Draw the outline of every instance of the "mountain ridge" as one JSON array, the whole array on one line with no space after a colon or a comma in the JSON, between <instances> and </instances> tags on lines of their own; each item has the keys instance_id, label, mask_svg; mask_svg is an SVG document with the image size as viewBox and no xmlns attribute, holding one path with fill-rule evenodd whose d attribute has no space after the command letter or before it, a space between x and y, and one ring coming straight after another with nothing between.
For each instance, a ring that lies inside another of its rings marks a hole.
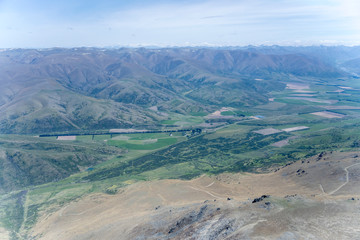
<instances>
[{"instance_id":1,"label":"mountain ridge","mask_svg":"<svg viewBox=\"0 0 360 240\"><path fill-rule=\"evenodd\" d=\"M0 54L0 83L3 87L0 91L0 133L37 133L83 129L103 129L111 127L128 127L132 125L155 124L165 118L147 109L156 106L168 113L175 112L186 113L190 110L194 112L206 111L214 105L233 106L249 106L267 102L267 95L270 91L282 89L286 86L278 81L279 77L283 81L293 78L319 78L332 79L348 75L344 71L317 58L301 53L272 54L243 50L198 49L188 48L164 49L99 49L93 48L57 49L27 49L3 50ZM100 119L95 116L99 115L90 109L86 112L78 110L84 105L91 105L96 109L103 109ZM40 125L51 121L41 129L35 128L37 121ZM253 79L262 77L268 80L261 83ZM170 106L174 100L183 103L176 106ZM67 99L59 100L59 96L67 96ZM58 96L58 102L50 96ZM102 105L97 101L103 101Z\"/></svg>"}]
</instances>

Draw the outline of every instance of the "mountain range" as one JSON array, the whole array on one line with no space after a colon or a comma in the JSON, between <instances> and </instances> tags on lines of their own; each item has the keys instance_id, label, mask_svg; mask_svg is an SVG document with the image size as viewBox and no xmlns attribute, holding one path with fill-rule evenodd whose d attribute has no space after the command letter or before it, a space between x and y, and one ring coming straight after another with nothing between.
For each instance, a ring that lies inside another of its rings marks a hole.
<instances>
[{"instance_id":1,"label":"mountain range","mask_svg":"<svg viewBox=\"0 0 360 240\"><path fill-rule=\"evenodd\" d=\"M360 70L356 66L360 52L358 48L335 47L298 47L272 47L252 47L232 49L194 48L131 49L127 48L114 49L82 48L64 49L60 48L44 49L3 49L0 53L0 133L38 134L55 132L99 130L114 128L144 127L149 128L156 126L160 120L165 120L168 113L177 113L184 114L211 111L214 107L225 106L237 107L254 105L268 102L268 92L284 89L288 80L311 81L315 79L328 81L357 74ZM328 61L330 55L335 61Z\"/></svg>"}]
</instances>

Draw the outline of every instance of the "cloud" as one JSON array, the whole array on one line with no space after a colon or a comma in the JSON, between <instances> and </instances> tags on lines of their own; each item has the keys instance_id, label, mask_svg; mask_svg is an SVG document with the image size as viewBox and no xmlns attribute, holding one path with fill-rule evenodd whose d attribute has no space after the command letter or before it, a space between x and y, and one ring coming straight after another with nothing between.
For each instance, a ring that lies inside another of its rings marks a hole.
<instances>
[{"instance_id":1,"label":"cloud","mask_svg":"<svg viewBox=\"0 0 360 240\"><path fill-rule=\"evenodd\" d=\"M0 3L0 34L9 37L0 39L0 47L5 47L11 45L44 47L56 45L69 46L106 46L119 44L124 45L147 43L153 45L197 45L205 43L220 45L238 45L272 43L297 43L354 42L359 41L360 19L360 1L354 0L258 0L248 1L242 0L204 1L136 1L122 5L111 6L111 1L107 0L102 4L95 4L90 1L84 10L85 1L76 1L72 3L67 0L51 7L49 12L43 11L44 7L32 6L30 11L11 5L3 8ZM23 34L29 31L33 32L32 37L27 37L25 44ZM15 33L10 33L9 27L19 30ZM56 9L67 10L65 12ZM73 30L69 31L69 25Z\"/></svg>"},{"instance_id":2,"label":"cloud","mask_svg":"<svg viewBox=\"0 0 360 240\"><path fill-rule=\"evenodd\" d=\"M166 4L158 6L151 6L140 9L135 9L125 12L120 11L107 18L105 23L120 29L125 29L130 28L136 31L162 33L166 37L166 33L170 33L175 36L186 34L189 41L195 41L196 37L199 41L212 41L222 37L224 42L231 42L232 44L258 42L268 40L272 41L285 39L286 40L310 39L319 41L323 39L345 37L353 32L353 28L349 27L348 21L352 19L337 17L337 3L325 2L314 3L314 1L266 1L256 0L251 2L245 1L236 1L218 2L210 1L187 5L175 4ZM242 39L228 39L230 35L237 35L242 36Z\"/></svg>"}]
</instances>

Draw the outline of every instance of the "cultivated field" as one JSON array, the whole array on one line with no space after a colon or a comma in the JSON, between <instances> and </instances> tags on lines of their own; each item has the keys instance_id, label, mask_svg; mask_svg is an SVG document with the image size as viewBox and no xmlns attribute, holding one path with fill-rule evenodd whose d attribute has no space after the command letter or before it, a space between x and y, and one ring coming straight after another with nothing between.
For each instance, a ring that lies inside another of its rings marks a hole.
<instances>
[{"instance_id":1,"label":"cultivated field","mask_svg":"<svg viewBox=\"0 0 360 240\"><path fill-rule=\"evenodd\" d=\"M310 113L314 115L323 117L328 118L341 118L345 117L345 115L332 112L325 111L319 112Z\"/></svg>"},{"instance_id":2,"label":"cultivated field","mask_svg":"<svg viewBox=\"0 0 360 240\"><path fill-rule=\"evenodd\" d=\"M287 83L286 86L287 89L296 90L298 90L309 89L309 85L308 84L296 83Z\"/></svg>"},{"instance_id":3,"label":"cultivated field","mask_svg":"<svg viewBox=\"0 0 360 240\"><path fill-rule=\"evenodd\" d=\"M281 132L282 131L277 129L271 128L265 128L267 129L263 129L254 131L253 132L267 136L265 135L269 135Z\"/></svg>"},{"instance_id":4,"label":"cultivated field","mask_svg":"<svg viewBox=\"0 0 360 240\"><path fill-rule=\"evenodd\" d=\"M76 140L76 136L58 136L57 139L58 140L72 141Z\"/></svg>"},{"instance_id":5,"label":"cultivated field","mask_svg":"<svg viewBox=\"0 0 360 240\"><path fill-rule=\"evenodd\" d=\"M306 126L296 126L298 127L294 127L282 129L282 131L289 132L298 131L308 129L310 128Z\"/></svg>"},{"instance_id":6,"label":"cultivated field","mask_svg":"<svg viewBox=\"0 0 360 240\"><path fill-rule=\"evenodd\" d=\"M288 145L289 144L289 140L287 139L285 140L284 140L277 142L273 143L272 146L278 147L282 147Z\"/></svg>"},{"instance_id":7,"label":"cultivated field","mask_svg":"<svg viewBox=\"0 0 360 240\"><path fill-rule=\"evenodd\" d=\"M44 234L43 239L66 239L76 235L80 239L102 236L114 237L116 233L138 238L142 226L167 233L184 217L184 209L196 212L207 201L218 200L207 207L213 210L222 209L218 215L206 215L211 222L225 223L221 220L229 217L228 213L236 210L239 217L234 217L233 235L251 238L253 228L262 233L277 232L274 239L284 236L295 238L300 230L292 232L291 226L305 226L306 218L316 220L308 209L314 206L320 207L332 200L337 203L327 207L336 209L345 214L355 206L347 199L357 196L356 185L358 169L357 160L352 154L360 148L359 108L358 96L352 89L344 89L331 85L295 85L281 91L271 92L268 97L274 100L255 107L248 106L211 108L208 112L196 112L186 115L170 112L166 119L159 122L159 130L201 128L202 132L152 133L134 133L135 129L118 129L102 135L82 135L68 141L57 141L55 137L35 138L31 136L0 135L0 161L6 162L0 170L0 175L5 177L8 189L14 189L0 196L0 222L14 237ZM331 215L331 211L325 211L329 220L321 223L312 222L320 231L312 234L326 240L325 227L339 218L339 227L345 222L345 215ZM263 204L254 209L248 199L259 197L265 193L274 196L269 200L271 208ZM42 174L32 175L31 167L24 164L25 157L36 166L37 161L46 161L47 167L41 169ZM8 169L12 162L16 163L23 171L29 185L19 186L16 180L17 168ZM289 223L285 221L294 211L306 212L300 222ZM297 99L288 99L296 93L311 94L313 99L327 102L309 101L301 96ZM167 225L162 222L152 228L148 226L150 219L166 219ZM271 226L277 221L284 221L283 230L276 232ZM31 185L31 178L43 183L45 177L50 180L45 184ZM85 228L94 229L93 235L84 235ZM260 218L249 218L251 211L255 211ZM240 218L249 220L246 224L237 222ZM133 132L133 134L110 134L118 132ZM326 156L316 159L322 152L326 152ZM79 224L85 224L78 230L73 229ZM208 229L218 229L203 223ZM338 233L347 235L340 227ZM340 95L338 89L349 95ZM283 197L296 194L301 197ZM212 112L216 118L207 117ZM59 231L62 226L69 231ZM119 224L107 225L112 221ZM341 152L331 155L334 150ZM261 223L266 218L267 225ZM353 218L354 228L357 220ZM185 235L179 234L179 239Z\"/></svg>"},{"instance_id":8,"label":"cultivated field","mask_svg":"<svg viewBox=\"0 0 360 240\"><path fill-rule=\"evenodd\" d=\"M360 107L354 106L320 106L322 107L329 110L360 110Z\"/></svg>"}]
</instances>

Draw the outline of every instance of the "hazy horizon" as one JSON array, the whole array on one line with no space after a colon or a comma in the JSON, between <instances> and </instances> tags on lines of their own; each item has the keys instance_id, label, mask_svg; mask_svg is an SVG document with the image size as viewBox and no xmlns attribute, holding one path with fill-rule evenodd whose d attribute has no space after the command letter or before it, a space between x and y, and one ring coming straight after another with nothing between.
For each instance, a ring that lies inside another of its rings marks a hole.
<instances>
[{"instance_id":1,"label":"hazy horizon","mask_svg":"<svg viewBox=\"0 0 360 240\"><path fill-rule=\"evenodd\" d=\"M249 2L229 0L220 2L207 0L187 1L148 1L140 0L128 2L118 2L109 0L101 1L71 1L51 2L40 0L29 2L22 0L0 0L0 34L7 37L0 38L0 48L104 47L130 47L153 46L159 47L208 46L217 46L280 45L284 46L339 45L352 46L360 44L360 2L353 0L341 0L295 1L281 0L273 1L257 0Z\"/></svg>"}]
</instances>

